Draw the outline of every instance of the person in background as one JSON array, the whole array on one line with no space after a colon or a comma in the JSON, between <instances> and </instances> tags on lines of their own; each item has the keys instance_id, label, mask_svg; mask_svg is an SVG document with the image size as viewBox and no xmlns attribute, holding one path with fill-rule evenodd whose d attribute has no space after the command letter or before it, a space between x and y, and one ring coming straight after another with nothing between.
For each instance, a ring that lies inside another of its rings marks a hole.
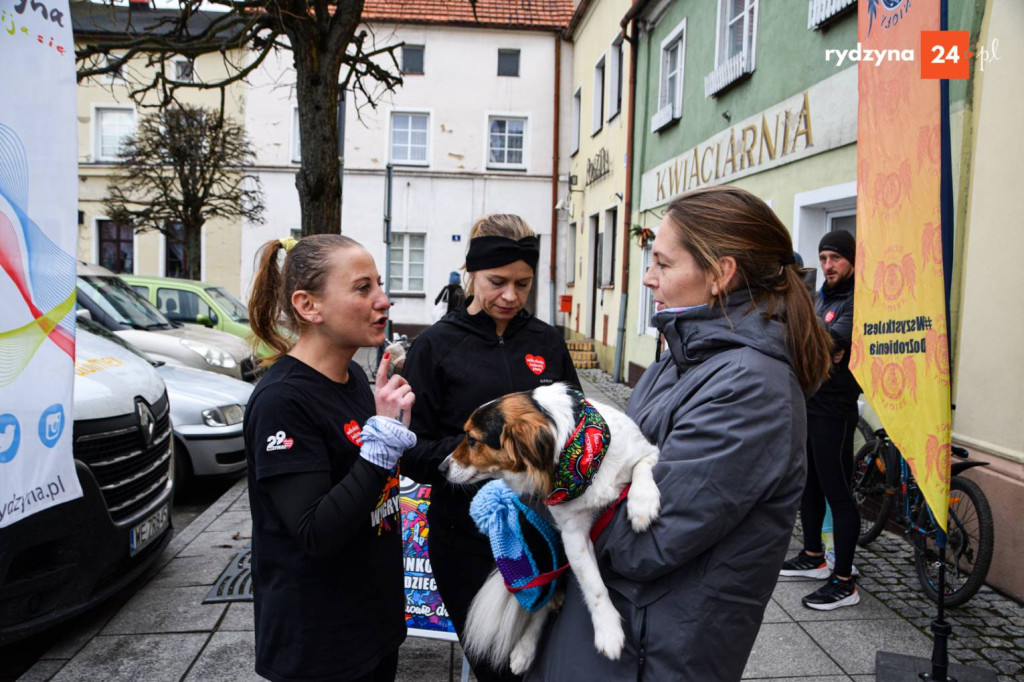
<instances>
[{"instance_id":1,"label":"person in background","mask_svg":"<svg viewBox=\"0 0 1024 682\"><path fill-rule=\"evenodd\" d=\"M459 307L465 300L466 295L461 284L461 279L457 271L451 271L449 278L449 283L442 288L435 300L435 306L439 306L442 302L446 303L445 314L449 313Z\"/></svg>"},{"instance_id":2,"label":"person in background","mask_svg":"<svg viewBox=\"0 0 1024 682\"><path fill-rule=\"evenodd\" d=\"M411 427L418 437L418 445L403 456L403 475L434 486L428 514L430 559L437 585L458 634L462 634L471 601L495 565L488 539L478 531L469 514L469 503L480 486L453 487L439 468L462 439L464 422L477 407L503 395L561 381L579 388L579 379L560 331L536 318L524 308L532 286L539 257L539 241L527 224L517 215L499 214L482 218L472 227L466 260L469 299L458 308L418 336L408 353L404 374L417 396ZM508 670L496 671L482 663L470 661L478 681L517 680Z\"/></svg>"},{"instance_id":3,"label":"person in background","mask_svg":"<svg viewBox=\"0 0 1024 682\"><path fill-rule=\"evenodd\" d=\"M807 482L801 504L803 547L801 552L783 564L781 575L828 579L824 585L802 599L803 606L817 610L829 610L857 604L860 600L853 571L853 558L860 527L859 513L850 489L853 463L853 437L858 417L857 399L861 391L849 368L849 361L853 324L856 239L844 229L826 233L819 245L819 260L825 281L815 300L816 314L832 339L832 365L829 378L807 402L808 426L807 454L808 458ZM835 560L834 568L830 570L825 559L821 536L826 500L832 513Z\"/></svg>"},{"instance_id":4,"label":"person in background","mask_svg":"<svg viewBox=\"0 0 1024 682\"><path fill-rule=\"evenodd\" d=\"M371 255L356 242L344 236L325 234L270 242L262 250L248 308L255 338L276 351L246 407L244 431L252 525L252 576L254 591L256 673L272 681L315 680L322 682L392 682L396 675L399 647L406 635L404 590L397 463L402 452L416 442L408 428L415 397L403 377L386 378L390 358L386 354L377 373L375 394L354 356L357 349L381 344L390 306ZM277 329L283 319L295 343ZM288 253L278 267L282 249Z\"/></svg>"},{"instance_id":5,"label":"person in background","mask_svg":"<svg viewBox=\"0 0 1024 682\"><path fill-rule=\"evenodd\" d=\"M796 266L789 232L764 201L739 188L724 186L690 191L670 203L652 246L652 264L643 277L657 307L652 323L665 337L668 351L647 369L633 391L626 412L661 453L653 474L661 493L661 513L647 532L634 533L622 504L595 543L595 552L614 605L622 616L626 642L618 660L609 660L596 651L590 615L574 576L570 578L563 607L543 636L538 656L525 677L528 681L583 680L740 680L786 554L804 482L806 432L805 393L813 390L828 376L830 341L815 317L813 305Z\"/></svg>"}]
</instances>

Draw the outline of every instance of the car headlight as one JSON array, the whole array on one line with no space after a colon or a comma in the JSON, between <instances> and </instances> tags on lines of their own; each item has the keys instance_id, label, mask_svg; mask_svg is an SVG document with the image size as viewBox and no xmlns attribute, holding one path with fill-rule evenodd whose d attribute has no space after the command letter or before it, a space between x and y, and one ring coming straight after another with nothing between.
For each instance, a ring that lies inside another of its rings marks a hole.
<instances>
[{"instance_id":1,"label":"car headlight","mask_svg":"<svg viewBox=\"0 0 1024 682\"><path fill-rule=\"evenodd\" d=\"M242 422L244 414L244 408L237 404L229 405L206 409L202 413L203 421L207 426L216 427L230 426Z\"/></svg>"},{"instance_id":2,"label":"car headlight","mask_svg":"<svg viewBox=\"0 0 1024 682\"><path fill-rule=\"evenodd\" d=\"M229 353L220 349L198 342L187 339L181 339L181 344L202 356L207 363L213 366L229 369L236 367L237 363L233 356Z\"/></svg>"}]
</instances>

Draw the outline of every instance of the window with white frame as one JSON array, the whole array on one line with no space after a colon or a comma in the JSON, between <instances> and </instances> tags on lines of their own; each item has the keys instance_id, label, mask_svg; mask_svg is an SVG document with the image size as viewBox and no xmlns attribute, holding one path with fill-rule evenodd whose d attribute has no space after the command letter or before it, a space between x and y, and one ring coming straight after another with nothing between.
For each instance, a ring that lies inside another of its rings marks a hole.
<instances>
[{"instance_id":1,"label":"window with white frame","mask_svg":"<svg viewBox=\"0 0 1024 682\"><path fill-rule=\"evenodd\" d=\"M573 285L575 282L575 273L576 269L575 265L576 251L577 225L576 221L569 223L567 232L568 242L566 252L566 285Z\"/></svg>"},{"instance_id":2,"label":"window with white frame","mask_svg":"<svg viewBox=\"0 0 1024 682\"><path fill-rule=\"evenodd\" d=\"M393 232L389 255L390 263L390 276L391 292L396 293L424 293L425 247L426 235L421 233L401 233Z\"/></svg>"},{"instance_id":3,"label":"window with white frame","mask_svg":"<svg viewBox=\"0 0 1024 682\"><path fill-rule=\"evenodd\" d=\"M296 105L293 109L292 125L291 148L291 161L298 164L301 160L301 144L300 123L298 107Z\"/></svg>"},{"instance_id":4,"label":"window with white frame","mask_svg":"<svg viewBox=\"0 0 1024 682\"><path fill-rule=\"evenodd\" d=\"M96 161L115 161L119 159L121 146L135 131L135 114L134 109L103 107L95 109L96 119L95 142L94 156Z\"/></svg>"},{"instance_id":5,"label":"window with white frame","mask_svg":"<svg viewBox=\"0 0 1024 682\"><path fill-rule=\"evenodd\" d=\"M394 163L414 165L427 165L428 131L429 115L424 113L405 113L393 112L391 120L392 125L391 134L391 159Z\"/></svg>"},{"instance_id":6,"label":"window with white frame","mask_svg":"<svg viewBox=\"0 0 1024 682\"><path fill-rule=\"evenodd\" d=\"M617 208L613 207L605 211L604 221L605 225L601 261L602 267L600 271L600 285L608 287L614 286L615 251L617 228Z\"/></svg>"},{"instance_id":7,"label":"window with white frame","mask_svg":"<svg viewBox=\"0 0 1024 682\"><path fill-rule=\"evenodd\" d=\"M580 88L573 94L571 117L572 133L571 150L571 154L575 154L579 151L580 141L581 119L581 107L582 93Z\"/></svg>"},{"instance_id":8,"label":"window with white frame","mask_svg":"<svg viewBox=\"0 0 1024 682\"><path fill-rule=\"evenodd\" d=\"M488 167L508 167L521 168L525 167L524 154L524 145L526 130L526 118L491 116L488 125L489 130Z\"/></svg>"},{"instance_id":9,"label":"window with white frame","mask_svg":"<svg viewBox=\"0 0 1024 682\"><path fill-rule=\"evenodd\" d=\"M596 65L594 71L593 110L593 115L592 134L596 134L603 128L604 96L605 58L603 55Z\"/></svg>"},{"instance_id":10,"label":"window with white frame","mask_svg":"<svg viewBox=\"0 0 1024 682\"><path fill-rule=\"evenodd\" d=\"M424 59L425 47L422 45L407 45L402 46L401 54L402 60L401 70L403 74L409 74L420 75L424 74Z\"/></svg>"},{"instance_id":11,"label":"window with white frame","mask_svg":"<svg viewBox=\"0 0 1024 682\"><path fill-rule=\"evenodd\" d=\"M609 69L608 114L608 120L612 120L621 111L622 101L624 58L624 41L620 35L612 44L609 55L610 60Z\"/></svg>"},{"instance_id":12,"label":"window with white frame","mask_svg":"<svg viewBox=\"0 0 1024 682\"><path fill-rule=\"evenodd\" d=\"M658 334L657 328L651 325L651 319L656 311L654 301L653 290L648 287L641 285L640 312L638 323L638 332L647 334L656 338ZM652 243L643 248L641 255L641 276L645 276L652 263Z\"/></svg>"},{"instance_id":13,"label":"window with white frame","mask_svg":"<svg viewBox=\"0 0 1024 682\"><path fill-rule=\"evenodd\" d=\"M705 97L710 97L715 95L754 70L755 62L756 32L758 0L719 0L718 32L716 40L715 69L704 76Z\"/></svg>"},{"instance_id":14,"label":"window with white frame","mask_svg":"<svg viewBox=\"0 0 1024 682\"><path fill-rule=\"evenodd\" d=\"M188 83L194 82L194 64L193 60L182 57L173 59L175 80L179 82Z\"/></svg>"},{"instance_id":15,"label":"window with white frame","mask_svg":"<svg viewBox=\"0 0 1024 682\"><path fill-rule=\"evenodd\" d=\"M716 66L728 61L737 55L743 53L752 54L757 4L757 0L719 0L719 22L718 53L716 57Z\"/></svg>"},{"instance_id":16,"label":"window with white frame","mask_svg":"<svg viewBox=\"0 0 1024 682\"><path fill-rule=\"evenodd\" d=\"M685 55L686 21L684 18L661 42L658 108L651 120L651 132L659 130L671 122L680 118L682 114L682 97Z\"/></svg>"}]
</instances>

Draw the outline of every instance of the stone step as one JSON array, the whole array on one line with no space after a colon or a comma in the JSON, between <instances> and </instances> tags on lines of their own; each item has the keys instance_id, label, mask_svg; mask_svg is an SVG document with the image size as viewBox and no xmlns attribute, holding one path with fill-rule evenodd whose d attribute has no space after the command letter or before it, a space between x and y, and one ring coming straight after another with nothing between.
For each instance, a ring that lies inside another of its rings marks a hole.
<instances>
[{"instance_id":1,"label":"stone step","mask_svg":"<svg viewBox=\"0 0 1024 682\"><path fill-rule=\"evenodd\" d=\"M570 351L594 351L594 342L591 340L576 340L565 342Z\"/></svg>"}]
</instances>

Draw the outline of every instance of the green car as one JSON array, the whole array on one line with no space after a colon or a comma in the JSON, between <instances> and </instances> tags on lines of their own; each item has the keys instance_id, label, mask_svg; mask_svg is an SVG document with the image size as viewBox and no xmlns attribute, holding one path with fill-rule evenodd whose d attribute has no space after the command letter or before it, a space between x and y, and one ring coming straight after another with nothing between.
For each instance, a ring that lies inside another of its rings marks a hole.
<instances>
[{"instance_id":1,"label":"green car","mask_svg":"<svg viewBox=\"0 0 1024 682\"><path fill-rule=\"evenodd\" d=\"M224 287L209 285L199 281L182 279L122 274L121 278L134 290L154 305L170 320L190 324L197 324L220 330L250 341L252 337L247 307ZM262 357L271 354L271 350L261 345L257 353Z\"/></svg>"}]
</instances>

